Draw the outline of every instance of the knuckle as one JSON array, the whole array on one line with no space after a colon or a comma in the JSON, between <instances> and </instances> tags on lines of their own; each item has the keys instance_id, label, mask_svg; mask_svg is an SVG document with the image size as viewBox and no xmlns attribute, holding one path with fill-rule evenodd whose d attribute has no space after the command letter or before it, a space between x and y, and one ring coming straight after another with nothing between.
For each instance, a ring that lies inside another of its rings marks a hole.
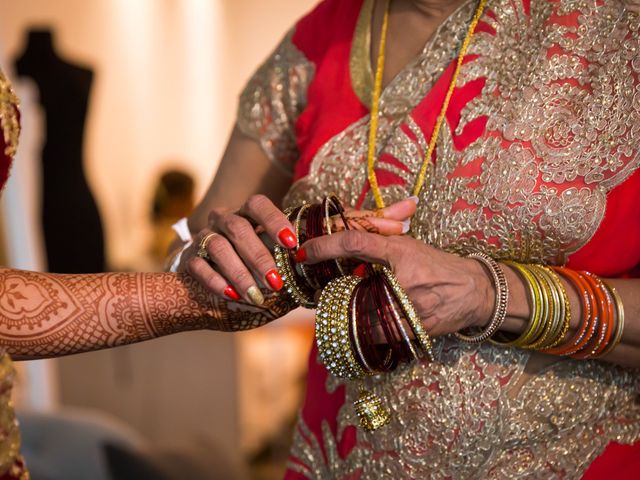
<instances>
[{"instance_id":1,"label":"knuckle","mask_svg":"<svg viewBox=\"0 0 640 480\"><path fill-rule=\"evenodd\" d=\"M266 271L274 267L275 263L273 258L269 252L263 249L258 250L260 251L255 252L254 257L255 266L256 265L260 271Z\"/></svg>"},{"instance_id":2,"label":"knuckle","mask_svg":"<svg viewBox=\"0 0 640 480\"><path fill-rule=\"evenodd\" d=\"M209 252L209 256L213 259L218 259L223 258L228 255L229 249L228 242L222 235L216 235L212 237L207 246L207 251Z\"/></svg>"},{"instance_id":3,"label":"knuckle","mask_svg":"<svg viewBox=\"0 0 640 480\"><path fill-rule=\"evenodd\" d=\"M253 213L262 211L266 207L271 203L269 199L265 196L260 194L250 196L247 200L246 207L248 211Z\"/></svg>"},{"instance_id":4,"label":"knuckle","mask_svg":"<svg viewBox=\"0 0 640 480\"><path fill-rule=\"evenodd\" d=\"M254 280L251 274L244 268L237 268L232 270L231 277L236 284L241 286L245 286L247 287L254 284Z\"/></svg>"},{"instance_id":5,"label":"knuckle","mask_svg":"<svg viewBox=\"0 0 640 480\"><path fill-rule=\"evenodd\" d=\"M363 232L359 231L349 231L351 232L346 232L342 238L342 247L347 254L355 255L363 252L366 247L367 243L367 234Z\"/></svg>"},{"instance_id":6,"label":"knuckle","mask_svg":"<svg viewBox=\"0 0 640 480\"><path fill-rule=\"evenodd\" d=\"M210 224L215 224L218 220L221 217L226 214L228 210L226 208L216 207L218 208L214 208L209 212L208 216L208 220Z\"/></svg>"},{"instance_id":7,"label":"knuckle","mask_svg":"<svg viewBox=\"0 0 640 480\"><path fill-rule=\"evenodd\" d=\"M237 238L243 238L247 236L253 230L251 226L247 220L234 214L229 214L224 219L224 229L227 234L232 237Z\"/></svg>"}]
</instances>

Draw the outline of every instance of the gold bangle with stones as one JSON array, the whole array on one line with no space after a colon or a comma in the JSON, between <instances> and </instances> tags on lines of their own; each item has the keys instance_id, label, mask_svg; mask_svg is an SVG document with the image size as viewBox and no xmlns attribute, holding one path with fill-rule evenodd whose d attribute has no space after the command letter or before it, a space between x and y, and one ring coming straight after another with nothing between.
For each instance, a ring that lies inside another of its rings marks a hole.
<instances>
[{"instance_id":1,"label":"gold bangle with stones","mask_svg":"<svg viewBox=\"0 0 640 480\"><path fill-rule=\"evenodd\" d=\"M387 266L380 266L379 269L383 274L393 294L398 301L398 303L406 319L413 331L415 337L423 352L426 353L429 359L433 360L433 352L431 339L427 333L411 301L393 273Z\"/></svg>"},{"instance_id":2,"label":"gold bangle with stones","mask_svg":"<svg viewBox=\"0 0 640 480\"><path fill-rule=\"evenodd\" d=\"M491 318L487 326L479 332L471 335L456 331L455 335L458 339L467 343L480 343L486 341L500 329L506 318L508 305L509 291L506 277L502 268L492 257L480 252L476 252L466 256L466 258L477 260L490 271L496 293L494 310Z\"/></svg>"},{"instance_id":3,"label":"gold bangle with stones","mask_svg":"<svg viewBox=\"0 0 640 480\"><path fill-rule=\"evenodd\" d=\"M354 352L349 334L350 326L349 322L351 297L356 286L362 281L362 277L350 276L343 276L329 282L322 291L316 312L316 339L321 361L333 375L340 378L359 379L367 376L367 372L358 361Z\"/></svg>"},{"instance_id":4,"label":"gold bangle with stones","mask_svg":"<svg viewBox=\"0 0 640 480\"><path fill-rule=\"evenodd\" d=\"M401 315L396 306L396 300L389 290L386 284L382 286L389 305L390 310L403 340L407 346L414 360L419 360L420 357L413 344L411 340L405 327L403 319Z\"/></svg>"},{"instance_id":5,"label":"gold bangle with stones","mask_svg":"<svg viewBox=\"0 0 640 480\"><path fill-rule=\"evenodd\" d=\"M274 257L278 271L280 272L284 285L285 290L298 305L307 308L315 308L316 304L314 300L296 280L291 264L288 251L279 245L274 245Z\"/></svg>"},{"instance_id":6,"label":"gold bangle with stones","mask_svg":"<svg viewBox=\"0 0 640 480\"><path fill-rule=\"evenodd\" d=\"M598 355L594 358L601 358L612 352L621 341L624 332L625 316L624 306L621 298L616 289L607 282L601 279L602 283L614 299L614 303L616 314L616 333L608 346Z\"/></svg>"}]
</instances>

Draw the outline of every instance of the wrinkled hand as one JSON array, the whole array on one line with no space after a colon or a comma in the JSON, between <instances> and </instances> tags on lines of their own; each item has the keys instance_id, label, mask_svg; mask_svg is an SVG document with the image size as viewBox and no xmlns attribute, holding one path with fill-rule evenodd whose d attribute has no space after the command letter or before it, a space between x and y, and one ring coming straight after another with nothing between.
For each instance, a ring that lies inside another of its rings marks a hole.
<instances>
[{"instance_id":1,"label":"wrinkled hand","mask_svg":"<svg viewBox=\"0 0 640 480\"><path fill-rule=\"evenodd\" d=\"M376 234L359 231L347 231L333 235L310 240L302 246L306 253L306 263L310 264L334 258L354 258L365 261L387 265L391 268L412 301L428 333L433 336L442 335L455 332L468 327L486 325L492 315L495 293L491 278L479 262L444 252L405 235L388 237Z\"/></svg>"},{"instance_id":2,"label":"wrinkled hand","mask_svg":"<svg viewBox=\"0 0 640 480\"><path fill-rule=\"evenodd\" d=\"M264 241L276 243L288 249L297 248L297 242L293 227L283 212L265 196L256 195L249 198L239 211L224 209L213 209L209 215L209 226L196 235L193 245L184 252L178 270L188 272L212 293L228 299L237 300L243 298L251 303L260 304L265 300L259 288L264 287L276 292L282 288L283 282L271 253ZM398 235L408 230L408 220L415 212L416 206L414 200L408 199L378 211L366 211L348 210L345 215L351 228L360 231L375 232L381 235ZM206 250L211 261L200 258L197 254L200 242L209 235ZM339 232L345 227L337 215L332 221L332 231Z\"/></svg>"}]
</instances>

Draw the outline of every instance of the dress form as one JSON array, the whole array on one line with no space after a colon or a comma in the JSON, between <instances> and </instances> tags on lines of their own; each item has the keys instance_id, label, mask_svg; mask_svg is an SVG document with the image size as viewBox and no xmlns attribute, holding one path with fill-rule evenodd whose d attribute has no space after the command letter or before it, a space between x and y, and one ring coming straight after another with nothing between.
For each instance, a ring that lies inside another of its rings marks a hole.
<instances>
[{"instance_id":1,"label":"dress form","mask_svg":"<svg viewBox=\"0 0 640 480\"><path fill-rule=\"evenodd\" d=\"M98 209L85 177L83 159L85 123L93 76L93 71L65 60L56 53L51 30L33 30L29 32L25 49L15 62L18 75L31 78L39 88L40 100L46 119L46 137L42 153L42 220L49 271L59 273L86 273L103 271L105 267L103 230Z\"/></svg>"}]
</instances>

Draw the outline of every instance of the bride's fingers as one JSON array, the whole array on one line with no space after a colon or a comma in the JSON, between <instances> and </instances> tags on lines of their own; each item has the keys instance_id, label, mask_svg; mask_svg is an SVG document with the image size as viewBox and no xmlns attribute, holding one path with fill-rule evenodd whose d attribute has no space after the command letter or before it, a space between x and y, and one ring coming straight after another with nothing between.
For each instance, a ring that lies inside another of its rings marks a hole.
<instances>
[{"instance_id":1,"label":"bride's fingers","mask_svg":"<svg viewBox=\"0 0 640 480\"><path fill-rule=\"evenodd\" d=\"M409 197L409 198L396 202L382 209L376 210L364 210L346 209L345 214L346 218L369 217L382 218L401 221L408 219L416 212L417 204L417 197Z\"/></svg>"},{"instance_id":2,"label":"bride's fingers","mask_svg":"<svg viewBox=\"0 0 640 480\"><path fill-rule=\"evenodd\" d=\"M402 221L408 219L415 214L417 207L417 197L410 197L403 200L392 204L379 211L382 212L382 218L386 219Z\"/></svg>"},{"instance_id":3,"label":"bride's fingers","mask_svg":"<svg viewBox=\"0 0 640 480\"><path fill-rule=\"evenodd\" d=\"M377 233L383 235L400 235L408 232L410 224L409 219L403 221L391 220L383 218L354 216L346 218L350 230L363 231L371 233ZM331 217L331 233L336 233L345 230L344 221L340 218Z\"/></svg>"}]
</instances>

